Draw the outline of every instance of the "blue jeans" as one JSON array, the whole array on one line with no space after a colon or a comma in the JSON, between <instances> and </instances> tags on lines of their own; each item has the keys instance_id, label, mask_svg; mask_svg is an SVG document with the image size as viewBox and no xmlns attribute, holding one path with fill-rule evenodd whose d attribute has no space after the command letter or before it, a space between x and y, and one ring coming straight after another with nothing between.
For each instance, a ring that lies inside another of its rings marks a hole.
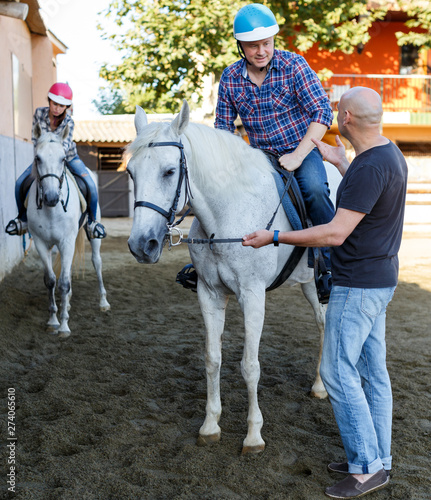
<instances>
[{"instance_id":1,"label":"blue jeans","mask_svg":"<svg viewBox=\"0 0 431 500\"><path fill-rule=\"evenodd\" d=\"M395 287L368 289L333 286L326 315L325 335L320 373L331 402L346 454L350 473L360 474L377 472L383 467L388 470L392 468L391 445L392 411L392 391L386 364L385 324L387 306L392 298Z\"/></svg>"},{"instance_id":2,"label":"blue jeans","mask_svg":"<svg viewBox=\"0 0 431 500\"><path fill-rule=\"evenodd\" d=\"M95 220L98 202L98 195L96 186L87 168L77 154L71 161L67 162L67 165L70 171L75 175L81 177L86 184L89 191L89 196L87 200L89 204L88 213L89 222ZM32 163L20 176L17 180L15 186L15 197L18 209L19 215L22 221L27 221L27 216L24 204L25 197L27 193L23 193L21 197L21 186L24 181L31 173L33 167Z\"/></svg>"},{"instance_id":3,"label":"blue jeans","mask_svg":"<svg viewBox=\"0 0 431 500\"><path fill-rule=\"evenodd\" d=\"M294 174L303 196L305 205L313 226L329 223L333 218L335 214L335 210L332 202L330 198L330 192L325 168L323 163L322 156L318 149L314 148L304 160L300 167L295 170ZM321 250L327 268L331 269L329 248L323 247ZM312 261L308 263L312 267Z\"/></svg>"}]
</instances>

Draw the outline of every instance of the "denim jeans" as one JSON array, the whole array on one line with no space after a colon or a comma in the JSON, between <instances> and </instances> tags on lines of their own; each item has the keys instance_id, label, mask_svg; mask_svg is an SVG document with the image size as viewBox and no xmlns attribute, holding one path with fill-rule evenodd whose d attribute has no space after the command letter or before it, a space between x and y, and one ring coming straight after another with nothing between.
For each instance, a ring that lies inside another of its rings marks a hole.
<instances>
[{"instance_id":1,"label":"denim jeans","mask_svg":"<svg viewBox=\"0 0 431 500\"><path fill-rule=\"evenodd\" d=\"M313 226L329 223L333 218L335 214L335 210L332 202L330 198L330 192L325 168L323 163L322 156L318 149L314 148L304 160L299 168L293 171L303 196L305 205ZM331 269L329 248L323 247L321 250L327 268ZM311 261L308 265L312 266Z\"/></svg>"},{"instance_id":2,"label":"denim jeans","mask_svg":"<svg viewBox=\"0 0 431 500\"><path fill-rule=\"evenodd\" d=\"M98 202L98 194L96 186L87 168L78 155L71 160L66 164L74 175L77 175L83 179L86 184L89 191L89 210L88 216L90 221L95 220ZM33 167L32 163L20 176L17 180L15 186L15 197L18 209L19 216L23 221L27 221L27 217L26 210L24 206L24 200L21 196L20 189L21 191L21 186L24 181L31 173ZM25 197L27 193L23 193Z\"/></svg>"},{"instance_id":3,"label":"denim jeans","mask_svg":"<svg viewBox=\"0 0 431 500\"><path fill-rule=\"evenodd\" d=\"M375 473L383 467L388 470L392 468L391 445L392 411L392 397L391 386L386 364L385 324L387 306L392 298L395 287L368 289L334 286L331 295L326 315L325 335L320 373L331 402L346 454L350 473Z\"/></svg>"}]
</instances>

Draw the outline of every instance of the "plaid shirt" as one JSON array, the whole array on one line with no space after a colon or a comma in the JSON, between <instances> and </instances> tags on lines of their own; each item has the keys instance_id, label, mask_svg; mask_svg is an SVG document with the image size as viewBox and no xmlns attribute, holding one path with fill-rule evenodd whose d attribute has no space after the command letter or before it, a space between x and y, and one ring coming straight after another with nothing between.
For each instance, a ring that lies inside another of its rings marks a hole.
<instances>
[{"instance_id":1,"label":"plaid shirt","mask_svg":"<svg viewBox=\"0 0 431 500\"><path fill-rule=\"evenodd\" d=\"M330 102L316 74L301 55L275 49L268 72L260 88L250 80L247 74L246 62L243 58L225 69L220 80L216 113L215 127L235 132L234 120L239 115L247 133L251 145L256 148L270 151L279 156L294 151L305 135L311 122L317 122L330 127L333 117Z\"/></svg>"},{"instance_id":2,"label":"plaid shirt","mask_svg":"<svg viewBox=\"0 0 431 500\"><path fill-rule=\"evenodd\" d=\"M33 130L36 123L40 123L39 124L43 133L48 132L52 132L60 136L63 132L67 124L69 127L69 133L65 140L63 140L63 144L66 154L66 161L69 162L77 155L77 150L75 142L73 140L74 122L71 116L66 112L66 116L54 132L51 128L49 117L49 107L40 107L36 109L33 118ZM37 139L32 135L32 140L35 147Z\"/></svg>"}]
</instances>

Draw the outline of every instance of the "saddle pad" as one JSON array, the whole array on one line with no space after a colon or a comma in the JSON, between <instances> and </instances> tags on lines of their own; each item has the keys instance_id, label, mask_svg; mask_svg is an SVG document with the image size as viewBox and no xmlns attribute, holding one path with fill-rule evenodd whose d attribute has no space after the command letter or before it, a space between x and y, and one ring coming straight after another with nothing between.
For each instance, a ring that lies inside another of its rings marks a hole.
<instances>
[{"instance_id":1,"label":"saddle pad","mask_svg":"<svg viewBox=\"0 0 431 500\"><path fill-rule=\"evenodd\" d=\"M285 184L282 178L280 173L274 170L273 174L277 188L280 197L280 199L283 195L282 204L291 225L293 230L298 230L303 229L303 225L296 209L290 197L288 191L283 197L284 190ZM295 177L292 177L291 184L296 184L297 189L295 189L295 192L300 193Z\"/></svg>"},{"instance_id":2,"label":"saddle pad","mask_svg":"<svg viewBox=\"0 0 431 500\"><path fill-rule=\"evenodd\" d=\"M81 206L81 211L84 213L87 209L87 203L85 198L81 190L78 185L74 176L67 167L66 172L70 181L74 184L77 190Z\"/></svg>"}]
</instances>

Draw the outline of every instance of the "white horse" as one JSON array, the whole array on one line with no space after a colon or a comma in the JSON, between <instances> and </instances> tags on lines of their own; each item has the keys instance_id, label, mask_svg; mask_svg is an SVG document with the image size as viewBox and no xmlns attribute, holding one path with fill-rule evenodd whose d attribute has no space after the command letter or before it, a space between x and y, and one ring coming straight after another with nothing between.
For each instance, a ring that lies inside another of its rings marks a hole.
<instances>
[{"instance_id":1,"label":"white horse","mask_svg":"<svg viewBox=\"0 0 431 500\"><path fill-rule=\"evenodd\" d=\"M240 138L230 133L189 122L189 108L185 101L180 113L170 124L156 123L148 124L145 112L137 106L135 118L137 136L125 152L130 159L127 169L134 182L135 198L135 213L128 247L139 263L154 263L159 260L173 219L172 211L184 208L188 184L195 216L188 239L207 239L214 234L215 239L239 238L257 229L266 227L280 200L272 172L272 168L264 153L251 147ZM208 444L220 440L221 432L218 422L221 414L220 388L221 342L228 299L231 294L236 296L244 315L245 339L241 370L247 386L249 401L248 432L243 444L243 453L255 453L263 451L265 443L261 436L263 420L258 404L257 389L260 372L258 353L265 312L265 291L279 274L293 249L287 245L265 247L257 250L242 246L240 242L216 243L210 245L189 243L190 256L198 275L197 293L206 328L206 355L207 391L206 418L199 432L198 444ZM285 283L289 285L301 284L305 296L313 308L322 344L326 307L320 304L317 297L313 270L307 267L307 251ZM275 230L288 231L292 228L282 207L277 213L273 226ZM320 355L316 380L312 388L312 395L322 398L327 395L319 374ZM186 159L186 169L182 168Z\"/></svg>"},{"instance_id":2,"label":"white horse","mask_svg":"<svg viewBox=\"0 0 431 500\"><path fill-rule=\"evenodd\" d=\"M70 173L66 171L65 154L61 141L67 136L69 131L67 126L62 137L52 133L42 133L37 123L34 132L37 141L33 166L33 175L35 179L29 191L27 208L28 228L44 267L44 282L48 289L49 301L49 319L47 323L49 331L58 332L59 337L68 337L71 333L68 325L71 293L71 271L79 228L79 222L82 212L78 189ZM92 255L92 261L98 277L100 297L100 309L105 312L111 308L107 300L102 277L102 262L100 254L101 239L91 239ZM61 259L61 270L58 281L58 288L61 300L60 317L60 323L57 318L57 307L55 299L56 276L52 265L52 250L55 245L58 249ZM100 218L100 207L96 216Z\"/></svg>"}]
</instances>

